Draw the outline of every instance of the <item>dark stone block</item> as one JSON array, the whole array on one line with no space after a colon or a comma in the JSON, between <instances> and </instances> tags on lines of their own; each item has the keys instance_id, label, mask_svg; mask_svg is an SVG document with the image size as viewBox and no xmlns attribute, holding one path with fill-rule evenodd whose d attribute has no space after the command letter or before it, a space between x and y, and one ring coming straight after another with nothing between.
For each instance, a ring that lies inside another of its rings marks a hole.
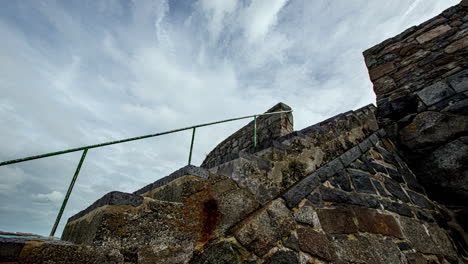
<instances>
[{"instance_id":1,"label":"dark stone block","mask_svg":"<svg viewBox=\"0 0 468 264\"><path fill-rule=\"evenodd\" d=\"M380 153L386 162L396 165L397 163L393 153L379 146L378 146L374 149L379 153Z\"/></svg>"},{"instance_id":2,"label":"dark stone block","mask_svg":"<svg viewBox=\"0 0 468 264\"><path fill-rule=\"evenodd\" d=\"M379 204L377 199L371 195L352 193L345 192L337 189L333 189L324 187L320 187L320 191L321 195L323 201L331 202L341 204L349 204L367 207L370 208L378 208Z\"/></svg>"},{"instance_id":3,"label":"dark stone block","mask_svg":"<svg viewBox=\"0 0 468 264\"><path fill-rule=\"evenodd\" d=\"M397 171L390 168L387 168L388 175L394 180L397 182L401 183L405 183L402 175Z\"/></svg>"},{"instance_id":4,"label":"dark stone block","mask_svg":"<svg viewBox=\"0 0 468 264\"><path fill-rule=\"evenodd\" d=\"M338 172L334 178L334 182L339 185L339 187L343 190L348 192L352 191L351 180L350 182L349 176L346 170L342 170Z\"/></svg>"},{"instance_id":5,"label":"dark stone block","mask_svg":"<svg viewBox=\"0 0 468 264\"><path fill-rule=\"evenodd\" d=\"M365 193L376 194L376 192L368 174L362 173L358 171L350 170L348 170L353 172L351 174L350 172L352 182L353 182L354 187L357 192L361 192Z\"/></svg>"},{"instance_id":6,"label":"dark stone block","mask_svg":"<svg viewBox=\"0 0 468 264\"><path fill-rule=\"evenodd\" d=\"M288 190L283 196L289 208L293 208L294 207L309 194L316 188L321 184L320 178L318 176L315 172L307 176L298 183Z\"/></svg>"},{"instance_id":7,"label":"dark stone block","mask_svg":"<svg viewBox=\"0 0 468 264\"><path fill-rule=\"evenodd\" d=\"M263 263L268 264L287 264L291 263L292 264L299 263L298 260L298 255L295 251L290 251L278 250ZM218 263L220 262L215 262Z\"/></svg>"},{"instance_id":8,"label":"dark stone block","mask_svg":"<svg viewBox=\"0 0 468 264\"><path fill-rule=\"evenodd\" d=\"M414 113L417 112L418 101L415 95L409 95L400 97L390 101L380 104L376 114L381 117L389 118L393 120L398 120L410 113Z\"/></svg>"},{"instance_id":9,"label":"dark stone block","mask_svg":"<svg viewBox=\"0 0 468 264\"><path fill-rule=\"evenodd\" d=\"M312 203L315 205L320 205L321 203L321 201L320 192L315 192L307 196L307 199Z\"/></svg>"},{"instance_id":10,"label":"dark stone block","mask_svg":"<svg viewBox=\"0 0 468 264\"><path fill-rule=\"evenodd\" d=\"M380 195L384 197L388 197L389 195L384 189L381 183L377 181L373 180L372 181L373 183Z\"/></svg>"},{"instance_id":11,"label":"dark stone block","mask_svg":"<svg viewBox=\"0 0 468 264\"><path fill-rule=\"evenodd\" d=\"M339 157L342 163L345 167L347 166L360 157L362 154L360 149L359 146L354 146L354 147L344 153Z\"/></svg>"},{"instance_id":12,"label":"dark stone block","mask_svg":"<svg viewBox=\"0 0 468 264\"><path fill-rule=\"evenodd\" d=\"M298 236L299 246L301 250L310 254L313 256L317 256L328 261L332 261L332 260L336 259L336 255L334 246L330 238L326 235L320 233L308 227L301 227L297 230Z\"/></svg>"},{"instance_id":13,"label":"dark stone block","mask_svg":"<svg viewBox=\"0 0 468 264\"><path fill-rule=\"evenodd\" d=\"M410 202L409 198L407 196L404 192L401 186L397 183L392 180L388 179L385 179L385 185L387 190L395 197L399 199L404 202Z\"/></svg>"},{"instance_id":14,"label":"dark stone block","mask_svg":"<svg viewBox=\"0 0 468 264\"><path fill-rule=\"evenodd\" d=\"M373 147L373 145L372 141L368 138L367 138L358 145L362 153L365 153L366 152Z\"/></svg>"},{"instance_id":15,"label":"dark stone block","mask_svg":"<svg viewBox=\"0 0 468 264\"><path fill-rule=\"evenodd\" d=\"M425 212L422 210L414 210L414 212L417 218L426 222L435 222L434 218L429 213Z\"/></svg>"},{"instance_id":16,"label":"dark stone block","mask_svg":"<svg viewBox=\"0 0 468 264\"><path fill-rule=\"evenodd\" d=\"M404 242L398 242L397 244L398 248L402 251L410 250L412 249L410 245L408 243Z\"/></svg>"},{"instance_id":17,"label":"dark stone block","mask_svg":"<svg viewBox=\"0 0 468 264\"><path fill-rule=\"evenodd\" d=\"M387 210L400 214L400 215L412 217L413 216L411 208L407 205L389 201L385 199L380 201L383 206L385 210Z\"/></svg>"},{"instance_id":18,"label":"dark stone block","mask_svg":"<svg viewBox=\"0 0 468 264\"><path fill-rule=\"evenodd\" d=\"M15 238L6 238L0 237L0 261L1 263L8 262L16 262L17 261L21 251L23 248L26 241L25 239Z\"/></svg>"},{"instance_id":19,"label":"dark stone block","mask_svg":"<svg viewBox=\"0 0 468 264\"><path fill-rule=\"evenodd\" d=\"M318 175L323 183L325 181L329 178L344 168L342 163L341 162L338 158L331 161L325 165L316 170L314 173Z\"/></svg>"},{"instance_id":20,"label":"dark stone block","mask_svg":"<svg viewBox=\"0 0 468 264\"><path fill-rule=\"evenodd\" d=\"M294 235L290 234L286 240L284 240L283 244L284 246L296 251L300 251L298 241L296 237Z\"/></svg>"},{"instance_id":21,"label":"dark stone block","mask_svg":"<svg viewBox=\"0 0 468 264\"><path fill-rule=\"evenodd\" d=\"M370 137L369 135L369 140L375 145L379 142L379 138L377 134L376 133L372 134Z\"/></svg>"},{"instance_id":22,"label":"dark stone block","mask_svg":"<svg viewBox=\"0 0 468 264\"><path fill-rule=\"evenodd\" d=\"M407 192L409 195L414 204L415 204L420 207L427 209L433 210L435 207L426 197L418 193L411 191L408 190Z\"/></svg>"},{"instance_id":23,"label":"dark stone block","mask_svg":"<svg viewBox=\"0 0 468 264\"><path fill-rule=\"evenodd\" d=\"M416 93L423 102L428 106L432 105L446 98L455 94L455 92L444 82L438 82L424 88Z\"/></svg>"},{"instance_id":24,"label":"dark stone block","mask_svg":"<svg viewBox=\"0 0 468 264\"><path fill-rule=\"evenodd\" d=\"M373 173L373 171L370 167L366 165L366 163L359 161L361 160L357 160L349 164L348 168L356 169L364 171Z\"/></svg>"},{"instance_id":25,"label":"dark stone block","mask_svg":"<svg viewBox=\"0 0 468 264\"><path fill-rule=\"evenodd\" d=\"M369 167L374 171L377 173L378 172L382 173L387 174L387 172L386 167L378 163L374 162L371 161L371 162L365 164Z\"/></svg>"}]
</instances>

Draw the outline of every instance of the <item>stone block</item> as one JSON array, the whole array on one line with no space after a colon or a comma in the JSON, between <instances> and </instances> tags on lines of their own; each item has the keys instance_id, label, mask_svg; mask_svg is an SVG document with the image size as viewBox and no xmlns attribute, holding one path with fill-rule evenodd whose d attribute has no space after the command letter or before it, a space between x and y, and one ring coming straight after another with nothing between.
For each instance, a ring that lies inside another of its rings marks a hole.
<instances>
[{"instance_id":1,"label":"stone block","mask_svg":"<svg viewBox=\"0 0 468 264\"><path fill-rule=\"evenodd\" d=\"M300 250L299 247L298 240L296 236L292 234L291 234L283 241L283 245L288 248L289 248L298 252Z\"/></svg>"},{"instance_id":2,"label":"stone block","mask_svg":"<svg viewBox=\"0 0 468 264\"><path fill-rule=\"evenodd\" d=\"M352 239L348 239L345 237L340 237L335 240L337 254L342 262L337 263L384 263L401 264L406 263L405 259L396 244L388 240L382 240L369 237L357 236Z\"/></svg>"},{"instance_id":3,"label":"stone block","mask_svg":"<svg viewBox=\"0 0 468 264\"><path fill-rule=\"evenodd\" d=\"M253 252L258 256L262 256L268 252L281 238L289 234L296 224L291 213L280 198L271 202L238 225L234 233L234 235L239 242L245 247Z\"/></svg>"},{"instance_id":4,"label":"stone block","mask_svg":"<svg viewBox=\"0 0 468 264\"><path fill-rule=\"evenodd\" d=\"M405 237L411 244L416 251L423 253L433 254L437 254L439 251L436 245L433 241L430 236L426 231L426 229L420 221L411 218L405 217L400 217L400 222L402 231Z\"/></svg>"},{"instance_id":5,"label":"stone block","mask_svg":"<svg viewBox=\"0 0 468 264\"><path fill-rule=\"evenodd\" d=\"M287 264L285 263L297 264L299 263L298 259L298 255L296 252L292 251L278 250L263 263L266 264ZM218 259L216 262L209 262L212 263L220 263ZM221 262L224 263L234 263L232 262Z\"/></svg>"},{"instance_id":6,"label":"stone block","mask_svg":"<svg viewBox=\"0 0 468 264\"><path fill-rule=\"evenodd\" d=\"M0 263L7 262L13 262L17 261L21 251L23 248L26 241L26 239L22 238L8 238L0 237Z\"/></svg>"},{"instance_id":7,"label":"stone block","mask_svg":"<svg viewBox=\"0 0 468 264\"><path fill-rule=\"evenodd\" d=\"M385 75L394 71L395 69L394 63L392 62L386 62L386 63L379 65L370 69L369 72L370 78L373 82L374 81Z\"/></svg>"},{"instance_id":8,"label":"stone block","mask_svg":"<svg viewBox=\"0 0 468 264\"><path fill-rule=\"evenodd\" d=\"M424 88L416 93L427 106L430 106L434 104L455 94L455 92L444 82L438 82Z\"/></svg>"},{"instance_id":9,"label":"stone block","mask_svg":"<svg viewBox=\"0 0 468 264\"><path fill-rule=\"evenodd\" d=\"M463 38L458 40L447 46L444 50L446 53L451 54L456 52L467 47L468 47L468 36L466 36Z\"/></svg>"},{"instance_id":10,"label":"stone block","mask_svg":"<svg viewBox=\"0 0 468 264\"><path fill-rule=\"evenodd\" d=\"M313 226L315 225L316 218L316 214L314 208L309 204L305 204L305 205L301 207L296 211L293 213L295 220L299 223L307 224Z\"/></svg>"},{"instance_id":11,"label":"stone block","mask_svg":"<svg viewBox=\"0 0 468 264\"><path fill-rule=\"evenodd\" d=\"M326 260L329 261L333 261L336 257L334 245L328 236L320 233L308 227L299 227L297 231L298 237L299 246L301 250L310 254Z\"/></svg>"},{"instance_id":12,"label":"stone block","mask_svg":"<svg viewBox=\"0 0 468 264\"><path fill-rule=\"evenodd\" d=\"M410 202L409 198L408 197L405 193L400 185L392 180L388 179L385 179L385 185L387 190L395 197L404 202Z\"/></svg>"},{"instance_id":13,"label":"stone block","mask_svg":"<svg viewBox=\"0 0 468 264\"><path fill-rule=\"evenodd\" d=\"M380 234L388 236L392 236L402 238L402 234L400 228L398 224L393 216L379 213L375 210L371 210L364 208L354 208L355 214L358 221L358 230L361 232Z\"/></svg>"},{"instance_id":14,"label":"stone block","mask_svg":"<svg viewBox=\"0 0 468 264\"><path fill-rule=\"evenodd\" d=\"M332 183L336 185L343 190L349 192L353 190L351 184L351 180L350 182L349 176L346 170L340 170L331 181Z\"/></svg>"},{"instance_id":15,"label":"stone block","mask_svg":"<svg viewBox=\"0 0 468 264\"><path fill-rule=\"evenodd\" d=\"M348 171L351 177L352 183L353 181L354 188L357 192L361 192L365 193L376 194L375 188L374 187L370 179L370 175L362 172L350 169Z\"/></svg>"},{"instance_id":16,"label":"stone block","mask_svg":"<svg viewBox=\"0 0 468 264\"><path fill-rule=\"evenodd\" d=\"M344 153L339 157L342 163L345 167L347 166L360 157L362 154L360 149L359 146L354 146L354 147Z\"/></svg>"},{"instance_id":17,"label":"stone block","mask_svg":"<svg viewBox=\"0 0 468 264\"><path fill-rule=\"evenodd\" d=\"M372 141L368 138L367 138L358 145L362 153L365 153L366 152L373 147L373 145Z\"/></svg>"},{"instance_id":18,"label":"stone block","mask_svg":"<svg viewBox=\"0 0 468 264\"><path fill-rule=\"evenodd\" d=\"M354 222L354 217L355 217L354 213L351 209L345 208L339 207L341 208L329 209L318 209L317 212L322 227L325 232L331 234L348 234L355 233L359 230Z\"/></svg>"},{"instance_id":19,"label":"stone block","mask_svg":"<svg viewBox=\"0 0 468 264\"><path fill-rule=\"evenodd\" d=\"M374 81L374 88L373 86L374 92L378 95L383 95L392 91L397 88L394 80L391 77L387 76L386 76Z\"/></svg>"},{"instance_id":20,"label":"stone block","mask_svg":"<svg viewBox=\"0 0 468 264\"><path fill-rule=\"evenodd\" d=\"M415 38L421 44L422 44L433 39L438 37L451 30L451 27L449 25L445 24L437 27L422 34Z\"/></svg>"},{"instance_id":21,"label":"stone block","mask_svg":"<svg viewBox=\"0 0 468 264\"><path fill-rule=\"evenodd\" d=\"M322 183L320 179L316 173L313 173L303 179L298 183L289 189L283 196L289 208L293 208L294 207L309 194Z\"/></svg>"},{"instance_id":22,"label":"stone block","mask_svg":"<svg viewBox=\"0 0 468 264\"><path fill-rule=\"evenodd\" d=\"M448 76L448 81L454 90L458 93L460 93L468 90L468 69L463 71L462 71L453 75L449 77Z\"/></svg>"},{"instance_id":23,"label":"stone block","mask_svg":"<svg viewBox=\"0 0 468 264\"><path fill-rule=\"evenodd\" d=\"M69 222L73 221L83 216L100 207L107 205L130 205L136 207L143 203L143 197L135 194L114 191L109 193L108 193L99 199L91 205L84 210L83 210L69 218L68 221Z\"/></svg>"},{"instance_id":24,"label":"stone block","mask_svg":"<svg viewBox=\"0 0 468 264\"><path fill-rule=\"evenodd\" d=\"M380 195L384 197L388 197L389 195L385 190L380 182L375 180L372 180L373 184L377 190Z\"/></svg>"},{"instance_id":25,"label":"stone block","mask_svg":"<svg viewBox=\"0 0 468 264\"><path fill-rule=\"evenodd\" d=\"M192 264L218 263L228 263L239 264L243 263L241 255L238 248L233 244L227 241L222 241L216 243L210 244L204 247L202 251L194 255L190 262Z\"/></svg>"},{"instance_id":26,"label":"stone block","mask_svg":"<svg viewBox=\"0 0 468 264\"><path fill-rule=\"evenodd\" d=\"M423 208L433 210L435 207L426 197L418 193L408 190L407 192L409 195L413 203L418 206Z\"/></svg>"},{"instance_id":27,"label":"stone block","mask_svg":"<svg viewBox=\"0 0 468 264\"><path fill-rule=\"evenodd\" d=\"M377 199L371 195L355 193L344 192L335 188L334 189L323 187L320 188L321 196L323 201L336 203L341 204L349 204L368 207L369 208L378 208L379 204Z\"/></svg>"},{"instance_id":28,"label":"stone block","mask_svg":"<svg viewBox=\"0 0 468 264\"><path fill-rule=\"evenodd\" d=\"M411 207L405 204L401 204L396 202L392 202L387 200L382 200L380 201L385 210L391 211L403 216L413 217L413 215Z\"/></svg>"}]
</instances>

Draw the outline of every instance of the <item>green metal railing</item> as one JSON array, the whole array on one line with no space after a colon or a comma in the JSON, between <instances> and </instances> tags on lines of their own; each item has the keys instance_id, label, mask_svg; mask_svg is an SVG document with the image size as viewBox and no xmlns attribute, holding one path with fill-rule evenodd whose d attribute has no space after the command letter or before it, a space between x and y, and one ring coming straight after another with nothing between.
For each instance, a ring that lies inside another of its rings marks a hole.
<instances>
[{"instance_id":1,"label":"green metal railing","mask_svg":"<svg viewBox=\"0 0 468 264\"><path fill-rule=\"evenodd\" d=\"M262 116L286 113L292 112L292 109L287 111L281 111L247 116L236 118L228 119L220 121L202 124L178 129L137 137L103 143L65 150L38 155L23 158L0 162L0 166L2 166L38 159L70 153L72 152L83 151L82 155L77 167L64 199L49 237L49 239L53 239L54 236L68 201L88 150L91 149L96 148L133 141L174 133L186 130L192 129L192 135L190 148L188 161L188 165L191 165L192 154L196 128L244 119L251 118L253 117L254 126L253 130L253 147L257 147L257 117Z\"/></svg>"}]
</instances>

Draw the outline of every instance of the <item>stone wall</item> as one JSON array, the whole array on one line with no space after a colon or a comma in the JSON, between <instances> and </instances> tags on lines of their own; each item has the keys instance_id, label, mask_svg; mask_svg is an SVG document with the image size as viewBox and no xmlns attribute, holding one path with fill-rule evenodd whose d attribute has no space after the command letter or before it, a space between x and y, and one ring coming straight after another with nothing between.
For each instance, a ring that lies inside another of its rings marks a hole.
<instances>
[{"instance_id":1,"label":"stone wall","mask_svg":"<svg viewBox=\"0 0 468 264\"><path fill-rule=\"evenodd\" d=\"M430 197L448 206L454 213L461 227L453 226L454 231L465 244L465 250L468 251L466 230L468 230L468 1L464 0L458 5L450 8L434 18L418 26L413 27L398 35L375 46L364 52L365 59L377 98L379 126L383 126L402 152L407 163L417 176L418 180L426 189Z\"/></svg>"},{"instance_id":2,"label":"stone wall","mask_svg":"<svg viewBox=\"0 0 468 264\"><path fill-rule=\"evenodd\" d=\"M265 148L271 145L272 140L284 135L288 134L293 131L293 120L292 113L285 113L281 114L277 114L257 117L257 147L253 149L254 122L252 121L224 140L213 149L206 157L201 166L205 168L210 168L231 160L237 158L240 151L249 152L254 152ZM291 108L285 104L279 102L265 113L291 110Z\"/></svg>"}]
</instances>

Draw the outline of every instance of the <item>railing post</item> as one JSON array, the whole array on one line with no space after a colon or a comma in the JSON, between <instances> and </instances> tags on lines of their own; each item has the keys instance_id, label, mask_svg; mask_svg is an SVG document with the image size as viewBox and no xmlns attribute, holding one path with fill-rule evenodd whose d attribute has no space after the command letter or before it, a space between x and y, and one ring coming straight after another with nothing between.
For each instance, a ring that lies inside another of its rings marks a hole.
<instances>
[{"instance_id":1,"label":"railing post","mask_svg":"<svg viewBox=\"0 0 468 264\"><path fill-rule=\"evenodd\" d=\"M193 148L194 140L195 135L196 127L193 127L192 136L190 150L189 154L188 165L191 165L192 152Z\"/></svg>"},{"instance_id":2,"label":"railing post","mask_svg":"<svg viewBox=\"0 0 468 264\"><path fill-rule=\"evenodd\" d=\"M257 117L258 116L254 115L254 136L253 138L254 140L253 145L255 149L257 145Z\"/></svg>"},{"instance_id":3,"label":"railing post","mask_svg":"<svg viewBox=\"0 0 468 264\"><path fill-rule=\"evenodd\" d=\"M59 212L49 237L50 240L52 240L55 234L57 228L61 219L62 215L67 204L69 198L72 191L78 175L87 153L88 149L85 149L82 155L77 167L74 175L68 189Z\"/></svg>"}]
</instances>

